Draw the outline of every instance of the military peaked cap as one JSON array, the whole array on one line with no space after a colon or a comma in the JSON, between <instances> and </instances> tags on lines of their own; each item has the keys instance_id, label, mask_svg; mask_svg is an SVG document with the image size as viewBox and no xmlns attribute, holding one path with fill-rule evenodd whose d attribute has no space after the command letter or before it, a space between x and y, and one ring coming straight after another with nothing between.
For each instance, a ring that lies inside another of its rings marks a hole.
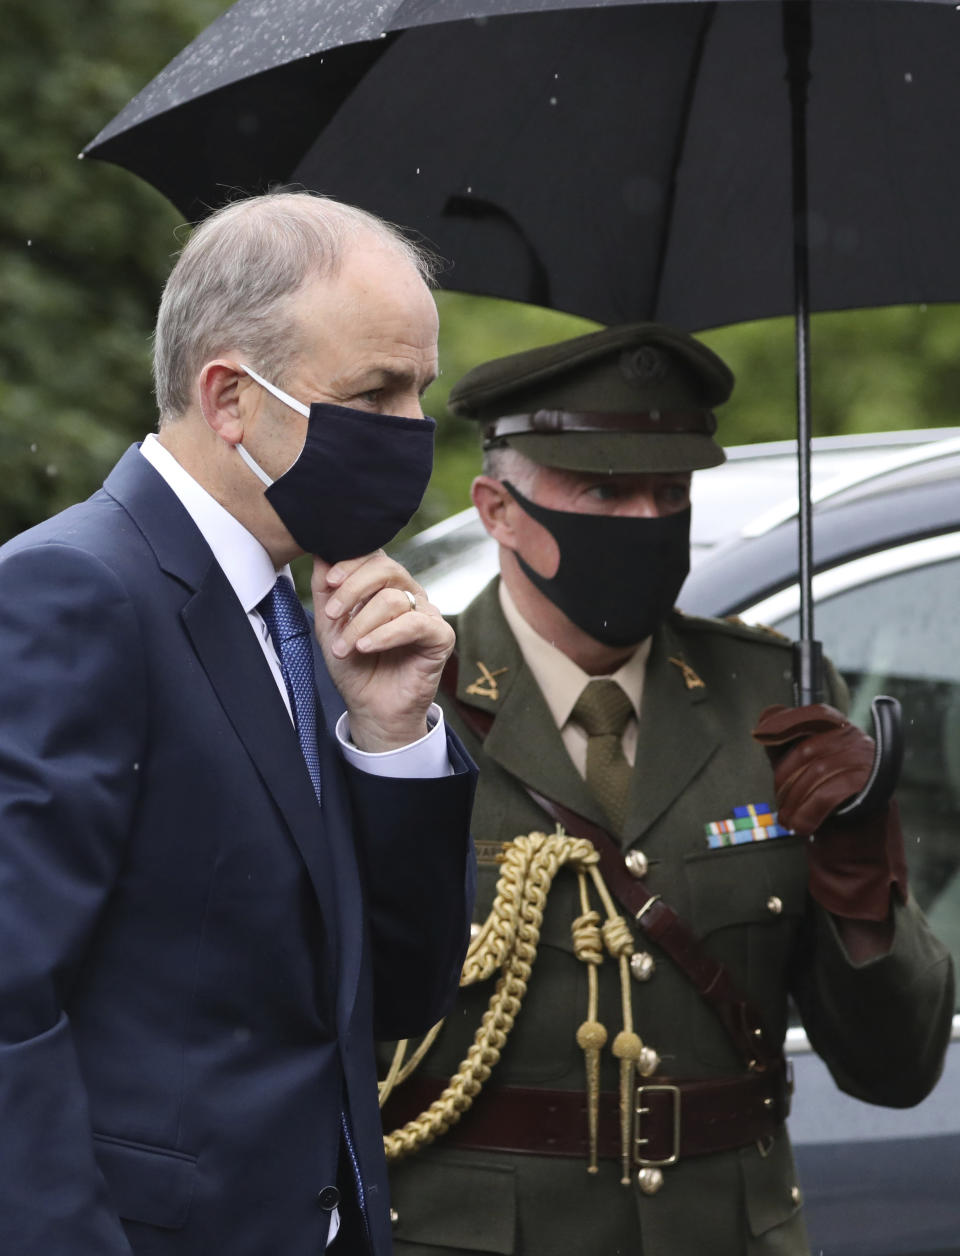
<instances>
[{"instance_id":1,"label":"military peaked cap","mask_svg":"<svg viewBox=\"0 0 960 1256\"><path fill-rule=\"evenodd\" d=\"M451 413L480 422L485 449L510 446L543 465L583 471L675 472L714 466L724 461L723 451L713 439L717 424L712 408L728 400L734 383L732 373L719 357L690 335L655 323L619 326L490 361L470 370L452 389L448 403Z\"/></svg>"}]
</instances>

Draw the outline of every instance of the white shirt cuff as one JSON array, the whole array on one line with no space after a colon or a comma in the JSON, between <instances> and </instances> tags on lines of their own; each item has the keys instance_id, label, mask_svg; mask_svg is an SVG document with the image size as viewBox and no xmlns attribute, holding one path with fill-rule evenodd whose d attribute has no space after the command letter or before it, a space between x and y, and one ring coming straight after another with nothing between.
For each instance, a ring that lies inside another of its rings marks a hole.
<instances>
[{"instance_id":1,"label":"white shirt cuff","mask_svg":"<svg viewBox=\"0 0 960 1256\"><path fill-rule=\"evenodd\" d=\"M453 771L447 750L443 712L437 703L430 705L427 715L428 732L420 739L406 746L382 752L368 752L360 750L351 742L347 711L342 714L336 725L336 733L342 752L349 763L358 769L374 775L396 778L435 778L451 775Z\"/></svg>"}]
</instances>

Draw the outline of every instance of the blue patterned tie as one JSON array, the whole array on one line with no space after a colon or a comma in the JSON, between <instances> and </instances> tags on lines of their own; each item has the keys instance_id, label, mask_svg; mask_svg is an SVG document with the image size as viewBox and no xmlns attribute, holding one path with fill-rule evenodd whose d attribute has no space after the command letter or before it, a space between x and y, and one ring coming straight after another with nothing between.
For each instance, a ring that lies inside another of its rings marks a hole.
<instances>
[{"instance_id":1,"label":"blue patterned tie","mask_svg":"<svg viewBox=\"0 0 960 1256\"><path fill-rule=\"evenodd\" d=\"M317 738L317 704L314 677L312 634L309 622L291 581L281 575L277 579L271 591L257 606L265 621L277 652L294 715L296 727L302 751L318 802L321 795L320 766Z\"/></svg>"},{"instance_id":2,"label":"blue patterned tie","mask_svg":"<svg viewBox=\"0 0 960 1256\"><path fill-rule=\"evenodd\" d=\"M265 621L278 654L282 672L293 709L299 741L318 802L321 794L319 754L317 744L317 707L314 677L312 635L309 622L292 583L283 576L279 576L272 590L257 606ZM369 1235L364 1186L346 1112L341 1110L342 1135L352 1170L364 1231Z\"/></svg>"}]
</instances>

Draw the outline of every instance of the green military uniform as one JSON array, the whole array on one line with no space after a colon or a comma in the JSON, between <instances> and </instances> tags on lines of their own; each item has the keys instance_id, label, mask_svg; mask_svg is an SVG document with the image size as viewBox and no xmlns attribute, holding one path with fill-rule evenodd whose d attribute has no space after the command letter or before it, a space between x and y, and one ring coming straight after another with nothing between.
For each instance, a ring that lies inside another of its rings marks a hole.
<instances>
[{"instance_id":1,"label":"green military uniform","mask_svg":"<svg viewBox=\"0 0 960 1256\"><path fill-rule=\"evenodd\" d=\"M895 904L895 939L889 954L856 968L847 958L832 919L809 898L803 840L785 836L718 849L707 847L704 825L731 815L735 806L775 801L769 758L749 734L764 706L793 703L790 644L771 632L673 613L655 630L646 669L635 761L619 846L646 855L645 883L675 909L759 1011L769 1040L782 1044L792 994L812 1042L843 1089L868 1101L897 1106L918 1102L938 1077L953 1006L950 960L912 901ZM781 1124L772 1138L730 1150L686 1157L647 1178L645 1194L634 1170L625 1186L617 1159L601 1158L597 1173L587 1173L586 1156L517 1154L456 1146L457 1129L391 1167L396 1243L399 1256L441 1256L445 1253L519 1253L523 1256L797 1256L808 1251L799 1190L786 1129ZM453 622L458 636L458 701L493 718L483 742L465 721L456 701L442 696L445 714L481 768L472 828L480 857L477 921L489 914L500 869L494 858L499 844L535 830L551 832L555 823L526 792L526 785L607 829L609 821L567 753L553 717L504 617L495 581ZM584 1055L575 1038L588 1004L586 965L575 956L570 923L582 912L575 875L561 869L547 899L538 952L521 1009L487 1087L584 1092ZM699 1080L744 1075L745 1065L716 1015L666 954L635 929L635 949L653 956L653 973L631 984L634 1028L660 1058L654 1076ZM494 987L495 979L465 988L418 1074L447 1079L466 1054ZM601 1090L616 1092L619 1072L609 1046L623 1021L616 960L600 966L598 1018L610 1032L602 1057ZM841 682L831 673L830 701L842 704Z\"/></svg>"},{"instance_id":2,"label":"green military uniform","mask_svg":"<svg viewBox=\"0 0 960 1256\"><path fill-rule=\"evenodd\" d=\"M643 849L650 863L646 882L685 918L764 1015L766 1030L778 1043L786 1032L788 991L797 998L809 1036L843 1088L865 1100L898 1106L916 1103L936 1080L942 1056L943 1021L953 1013L948 958L912 902L896 908L896 939L891 954L858 970L847 961L831 920L807 898L805 858L798 838L784 838L709 851L705 843L704 822L728 816L736 805L770 800L773 781L767 758L748 733L765 704L791 701L791 659L788 644L761 630L676 615L653 638L623 848ZM680 1162L663 1170L663 1187L651 1197L621 1185L618 1163L602 1159L598 1175L587 1175L585 1160L445 1149L442 1141L392 1168L397 1250L405 1256L437 1256L445 1251L614 1256L790 1256L808 1251L789 1141L783 1131L772 1149L753 1147ZM472 829L481 848L554 824L525 793L524 783L603 826L605 817L570 761L554 722L504 619L493 583L457 620L460 700L496 716L482 747L448 700L445 712L481 768ZM586 975L572 953L570 922L579 913L573 876L562 871L550 896L528 995L490 1084L584 1090L584 1062L574 1036L586 1009ZM654 953L655 974L633 990L636 1027L674 1077L708 1077L743 1071L741 1063L711 1009L654 946L638 936L637 949ZM449 1076L465 1054L490 994L490 984L466 990L422 1070ZM602 972L601 1020L615 1030L619 993L611 963ZM481 863L478 920L489 911L499 868L488 859ZM467 694L482 662L497 675L497 700ZM681 659L704 684L688 689L684 672L671 658ZM617 1088L610 1052L603 1089Z\"/></svg>"}]
</instances>

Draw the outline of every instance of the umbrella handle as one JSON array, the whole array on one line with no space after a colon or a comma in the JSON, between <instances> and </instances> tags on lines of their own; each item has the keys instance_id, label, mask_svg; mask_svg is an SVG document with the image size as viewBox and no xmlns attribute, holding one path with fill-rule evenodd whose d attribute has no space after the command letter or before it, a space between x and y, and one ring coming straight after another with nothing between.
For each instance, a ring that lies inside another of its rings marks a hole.
<instances>
[{"instance_id":1,"label":"umbrella handle","mask_svg":"<svg viewBox=\"0 0 960 1256\"><path fill-rule=\"evenodd\" d=\"M904 746L901 705L897 699L886 695L877 695L871 703L875 752L870 775L862 790L833 813L836 817L851 819L883 808L890 800L898 783L904 756Z\"/></svg>"}]
</instances>

